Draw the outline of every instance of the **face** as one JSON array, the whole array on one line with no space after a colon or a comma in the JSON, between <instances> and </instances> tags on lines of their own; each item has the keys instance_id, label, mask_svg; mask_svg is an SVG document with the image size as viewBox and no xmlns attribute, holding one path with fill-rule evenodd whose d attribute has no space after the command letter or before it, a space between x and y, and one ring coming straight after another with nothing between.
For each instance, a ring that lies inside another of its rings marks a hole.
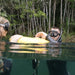
<instances>
[{"instance_id":1,"label":"face","mask_svg":"<svg viewBox=\"0 0 75 75\"><path fill-rule=\"evenodd\" d=\"M55 31L59 33L60 35L60 30L56 28L51 28L51 31ZM59 36L58 34L56 37L50 37L56 41L58 40Z\"/></svg>"},{"instance_id":2,"label":"face","mask_svg":"<svg viewBox=\"0 0 75 75\"><path fill-rule=\"evenodd\" d=\"M0 28L0 37L5 37L7 33L7 31L3 29L5 28L1 27Z\"/></svg>"}]
</instances>

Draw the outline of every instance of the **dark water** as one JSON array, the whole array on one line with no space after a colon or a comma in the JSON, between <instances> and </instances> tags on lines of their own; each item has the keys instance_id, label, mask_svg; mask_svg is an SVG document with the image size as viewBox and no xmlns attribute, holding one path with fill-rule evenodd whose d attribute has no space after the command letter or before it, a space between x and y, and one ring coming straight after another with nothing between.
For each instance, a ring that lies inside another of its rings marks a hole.
<instances>
[{"instance_id":1,"label":"dark water","mask_svg":"<svg viewBox=\"0 0 75 75\"><path fill-rule=\"evenodd\" d=\"M36 44L20 44L5 42L1 41L0 44L0 59L9 59L7 60L11 59L12 61L12 67L9 75L75 75L75 43L67 43L55 44L49 43L51 44L38 44L40 45Z\"/></svg>"}]
</instances>

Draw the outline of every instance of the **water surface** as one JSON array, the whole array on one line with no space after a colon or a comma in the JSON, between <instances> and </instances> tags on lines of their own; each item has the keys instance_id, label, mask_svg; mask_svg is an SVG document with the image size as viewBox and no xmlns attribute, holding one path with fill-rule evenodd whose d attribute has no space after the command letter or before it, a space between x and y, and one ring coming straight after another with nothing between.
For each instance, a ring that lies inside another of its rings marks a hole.
<instances>
[{"instance_id":1,"label":"water surface","mask_svg":"<svg viewBox=\"0 0 75 75\"><path fill-rule=\"evenodd\" d=\"M61 69L58 75L60 74L62 75L64 72L64 75L70 74L71 75L75 75L75 70L74 72L75 66L75 43L62 43L58 44L60 43L55 44L51 43L47 44L22 44L13 43L1 41L0 44L0 58L4 58L11 59L13 60L13 64L12 68L11 73L10 75L26 75L24 74L29 75L56 75L51 73L53 72L57 73L59 72L55 70L51 69L53 68L54 65L54 69L55 68L57 68L57 70L59 70L59 68L60 68L63 66L64 66L63 68L65 67L65 70L62 69L62 72ZM51 68L51 65L53 65L53 66ZM56 65L55 67L54 64L56 64ZM62 66L61 67L58 67L58 66ZM63 65L65 64L65 66ZM49 65L50 67L48 67Z\"/></svg>"}]
</instances>

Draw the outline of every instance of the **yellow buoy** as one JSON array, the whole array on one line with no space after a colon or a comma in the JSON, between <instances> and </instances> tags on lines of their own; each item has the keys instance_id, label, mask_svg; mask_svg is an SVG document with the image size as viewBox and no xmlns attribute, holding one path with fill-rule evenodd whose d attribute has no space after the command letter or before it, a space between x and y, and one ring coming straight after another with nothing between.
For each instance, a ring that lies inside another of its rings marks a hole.
<instances>
[{"instance_id":1,"label":"yellow buoy","mask_svg":"<svg viewBox=\"0 0 75 75\"><path fill-rule=\"evenodd\" d=\"M38 44L42 44L49 43L49 41L41 38L37 38L33 37L34 38L30 37L22 37L16 42L21 43L31 43Z\"/></svg>"}]
</instances>

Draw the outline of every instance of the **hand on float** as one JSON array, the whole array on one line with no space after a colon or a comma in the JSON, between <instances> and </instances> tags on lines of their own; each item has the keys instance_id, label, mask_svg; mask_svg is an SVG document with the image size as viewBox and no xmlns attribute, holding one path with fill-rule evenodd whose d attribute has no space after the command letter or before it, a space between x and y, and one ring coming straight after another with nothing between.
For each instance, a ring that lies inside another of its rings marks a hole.
<instances>
[{"instance_id":1,"label":"hand on float","mask_svg":"<svg viewBox=\"0 0 75 75\"><path fill-rule=\"evenodd\" d=\"M39 32L34 36L37 37L41 38L46 39L47 33L43 32Z\"/></svg>"}]
</instances>

